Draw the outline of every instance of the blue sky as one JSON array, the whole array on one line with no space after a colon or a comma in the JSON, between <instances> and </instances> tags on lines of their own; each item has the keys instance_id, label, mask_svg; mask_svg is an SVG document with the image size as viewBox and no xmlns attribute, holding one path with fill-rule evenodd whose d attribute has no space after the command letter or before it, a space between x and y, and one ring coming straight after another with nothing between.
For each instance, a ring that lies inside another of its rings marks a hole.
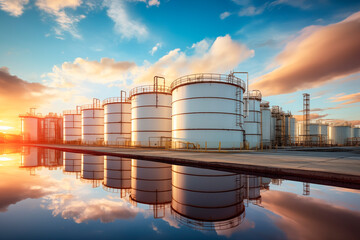
<instances>
[{"instance_id":1,"label":"blue sky","mask_svg":"<svg viewBox=\"0 0 360 240\"><path fill-rule=\"evenodd\" d=\"M277 75L272 73L281 64L286 65L288 58L279 63L277 56L288 52L287 47L303 40L304 28L314 35L322 29L328 29L331 24L337 24L360 11L360 2L356 1L306 0L295 1L285 0L264 1L218 0L196 1L180 0L112 0L100 1L62 0L0 0L0 66L9 77L14 76L24 81L25 90L18 93L8 91L0 100L12 102L11 98L22 99L21 103L15 103L1 108L0 125L11 125L18 113L23 112L28 108L34 106L44 113L51 111L59 112L89 102L92 97L103 99L118 95L120 89L129 90L136 85L151 83L153 74L164 75L169 83L184 74L206 71L226 73L232 70L241 71L248 71L252 82L260 81L259 90L263 86L262 78L275 84ZM265 99L270 101L272 105L279 105L295 114L302 108L302 92L309 92L312 96L311 107L321 109L314 118L318 118L356 120L360 120L359 101L360 79L358 62L350 69L342 69L318 82L310 80L305 84L300 84L275 93L264 88ZM355 62L347 54L338 60L345 65L349 62ZM27 84L36 82L45 87L34 88L29 92ZM359 45L339 42L345 46L350 44L355 52L359 50ZM356 37L357 32L352 36L344 35L344 39ZM317 53L315 48L314 56L321 56L321 50ZM357 16L353 24L360 24ZM6 84L14 84L9 80L5 80ZM292 50L292 55L300 54Z\"/></svg>"}]
</instances>

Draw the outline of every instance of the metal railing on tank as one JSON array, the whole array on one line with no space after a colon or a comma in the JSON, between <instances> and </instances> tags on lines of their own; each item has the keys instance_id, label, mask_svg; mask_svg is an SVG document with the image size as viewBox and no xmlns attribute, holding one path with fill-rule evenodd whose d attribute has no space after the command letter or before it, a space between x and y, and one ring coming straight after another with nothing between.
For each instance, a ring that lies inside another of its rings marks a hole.
<instances>
[{"instance_id":1,"label":"metal railing on tank","mask_svg":"<svg viewBox=\"0 0 360 240\"><path fill-rule=\"evenodd\" d=\"M244 97L246 98L248 97L250 99L255 99L261 101L262 97L262 95L260 91L258 90L251 90L253 91L249 91L249 93L245 92Z\"/></svg>"},{"instance_id":2,"label":"metal railing on tank","mask_svg":"<svg viewBox=\"0 0 360 240\"><path fill-rule=\"evenodd\" d=\"M200 73L198 74L192 74L184 76L181 77L173 81L170 86L171 90L181 85L192 83L201 82L222 82L231 84L236 85L240 87L245 90L245 82L241 79L230 74L228 75L223 74L207 73Z\"/></svg>"},{"instance_id":3,"label":"metal railing on tank","mask_svg":"<svg viewBox=\"0 0 360 240\"><path fill-rule=\"evenodd\" d=\"M129 94L129 98L130 98L135 95L143 93L157 93L155 92L162 93L166 93L171 94L171 90L170 87L164 86L144 85L146 86L142 86L136 87L130 90Z\"/></svg>"}]
</instances>

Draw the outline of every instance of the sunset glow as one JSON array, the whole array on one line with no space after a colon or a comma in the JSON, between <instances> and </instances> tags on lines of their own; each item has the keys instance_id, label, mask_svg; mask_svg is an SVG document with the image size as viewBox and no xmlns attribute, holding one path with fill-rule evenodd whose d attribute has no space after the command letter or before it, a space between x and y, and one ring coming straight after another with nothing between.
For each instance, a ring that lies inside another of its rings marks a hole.
<instances>
[{"instance_id":1,"label":"sunset glow","mask_svg":"<svg viewBox=\"0 0 360 240\"><path fill-rule=\"evenodd\" d=\"M89 103L93 97L103 99L119 95L119 89L127 91L139 84L151 84L154 75L165 76L167 84L183 75L202 72L227 73L231 71L249 71L251 89L259 89L270 105L278 105L298 116L302 108L302 92L310 92L314 119L327 119L331 121L346 121L356 124L360 118L360 100L359 96L360 76L360 3L356 1L264 1L218 0L200 1L122 0L91 1L71 0L66 1L50 0L20 1L0 0L0 27L3 33L0 42L0 106L1 132L20 133L21 125L17 115L27 112L30 107L36 108L36 113L61 112L66 109L73 109L78 105Z\"/></svg>"}]
</instances>

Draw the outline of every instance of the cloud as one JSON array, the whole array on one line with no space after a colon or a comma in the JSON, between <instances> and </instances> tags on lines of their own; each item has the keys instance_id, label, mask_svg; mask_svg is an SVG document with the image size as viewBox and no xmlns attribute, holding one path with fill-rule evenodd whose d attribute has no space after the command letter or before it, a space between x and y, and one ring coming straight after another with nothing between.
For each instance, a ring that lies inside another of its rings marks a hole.
<instances>
[{"instance_id":1,"label":"cloud","mask_svg":"<svg viewBox=\"0 0 360 240\"><path fill-rule=\"evenodd\" d=\"M57 22L58 26L54 28L55 34L59 36L56 38L63 39L63 32L68 32L74 37L80 39L81 35L79 34L76 26L79 21L85 17L85 15L81 15L75 16L69 14L64 10L67 8L74 9L74 10L82 4L82 0L36 0L36 6L40 9L54 17L56 22Z\"/></svg>"},{"instance_id":2,"label":"cloud","mask_svg":"<svg viewBox=\"0 0 360 240\"><path fill-rule=\"evenodd\" d=\"M45 196L54 192L55 191L54 187L58 183L53 181L47 177L36 176L32 176L23 169L15 167L18 161L7 166L2 166L0 169L0 174L2 178L2 181L0 181L0 192L3 194L0 194L0 212L6 212L9 206L17 203L27 199L37 199Z\"/></svg>"},{"instance_id":3,"label":"cloud","mask_svg":"<svg viewBox=\"0 0 360 240\"><path fill-rule=\"evenodd\" d=\"M95 221L99 220L104 223L114 222L117 219L128 219L135 218L139 211L139 210L129 204L126 204L123 200L117 201L113 201L105 198L101 199L92 199L86 202L75 198L71 195L67 194L55 194L47 197L47 199L51 201L47 208L53 211L53 215L56 216L60 214L64 219L73 219L76 223L80 223L87 222L91 220Z\"/></svg>"},{"instance_id":4,"label":"cloud","mask_svg":"<svg viewBox=\"0 0 360 240\"><path fill-rule=\"evenodd\" d=\"M356 239L358 231L358 222L360 222L360 211L354 211L332 204L328 203L323 200L301 196L291 193L276 191L267 191L262 194L262 206L277 215L272 217L275 224L286 234L287 238L292 239Z\"/></svg>"},{"instance_id":5,"label":"cloud","mask_svg":"<svg viewBox=\"0 0 360 240\"><path fill-rule=\"evenodd\" d=\"M89 82L105 84L118 81L125 81L128 76L136 69L136 64L132 62L123 61L117 62L113 59L109 58L103 58L99 61L91 61L87 59L80 58L76 58L73 62L64 62L60 67L54 66L52 72L45 75L44 77L49 77L52 81L53 87L62 87L69 88L73 87L76 83L89 81Z\"/></svg>"},{"instance_id":6,"label":"cloud","mask_svg":"<svg viewBox=\"0 0 360 240\"><path fill-rule=\"evenodd\" d=\"M220 14L220 19L223 20L231 15L231 13L229 12L224 12Z\"/></svg>"},{"instance_id":7,"label":"cloud","mask_svg":"<svg viewBox=\"0 0 360 240\"><path fill-rule=\"evenodd\" d=\"M337 96L329 98L330 99L332 99L332 102L343 102L340 104L344 105L356 103L359 103L360 101L360 92L356 93L350 94L339 96Z\"/></svg>"},{"instance_id":8,"label":"cloud","mask_svg":"<svg viewBox=\"0 0 360 240\"><path fill-rule=\"evenodd\" d=\"M170 51L168 54L162 57L156 62L149 67L145 67L141 74L135 78L135 83L142 83L151 81L155 75L160 75L171 81L182 75L205 72L218 72L223 73L231 70L238 66L243 61L254 55L254 50L248 49L245 45L231 39L232 38L228 35L222 37L218 37L207 51L200 51L201 47L200 46L204 47L204 42L201 44L198 43L192 46L197 54L189 56L178 48Z\"/></svg>"},{"instance_id":9,"label":"cloud","mask_svg":"<svg viewBox=\"0 0 360 240\"><path fill-rule=\"evenodd\" d=\"M8 68L4 67L0 67L0 102L4 104L0 104L0 119L6 119L13 124L12 127L18 128L20 124L18 116L19 113L24 113L31 107L39 107L46 98L48 100L54 97L51 93L51 88L48 87L40 83L34 83L26 81L14 75L11 75Z\"/></svg>"},{"instance_id":10,"label":"cloud","mask_svg":"<svg viewBox=\"0 0 360 240\"><path fill-rule=\"evenodd\" d=\"M121 83L126 85L126 80L130 79L137 83L150 83L155 75L165 76L169 80L173 80L179 76L192 73L211 72L227 72L237 67L239 63L254 55L254 50L248 49L245 45L231 39L232 38L228 35L222 37L218 37L213 43L209 43L208 40L203 40L197 43L193 44L191 48L195 50L193 55L188 55L179 49L172 50L153 64L145 62L141 67L132 62L122 61L117 62L113 59L107 58L103 58L99 61L91 61L87 59L76 58L74 62L65 62L60 66L54 66L52 72L42 76L51 79L50 86L55 87L71 88L82 82L90 82L103 84L116 83Z\"/></svg>"},{"instance_id":11,"label":"cloud","mask_svg":"<svg viewBox=\"0 0 360 240\"><path fill-rule=\"evenodd\" d=\"M7 12L11 14L10 15L17 17L21 15L22 15L25 5L29 4L29 0L0 0L0 7L2 10Z\"/></svg>"},{"instance_id":12,"label":"cloud","mask_svg":"<svg viewBox=\"0 0 360 240\"><path fill-rule=\"evenodd\" d=\"M155 52L161 47L161 43L157 43L152 49L149 53L152 55L154 55Z\"/></svg>"},{"instance_id":13,"label":"cloud","mask_svg":"<svg viewBox=\"0 0 360 240\"><path fill-rule=\"evenodd\" d=\"M321 119L326 117L330 114L323 114L321 115L316 113L313 113L309 114L309 119L312 120ZM298 121L303 121L303 115L293 115L294 118Z\"/></svg>"},{"instance_id":14,"label":"cloud","mask_svg":"<svg viewBox=\"0 0 360 240\"><path fill-rule=\"evenodd\" d=\"M304 9L308 9L312 6L310 2L311 1L305 0L295 0L297 1L289 0L277 0L270 3L269 7L273 7L279 5L286 5L297 8Z\"/></svg>"},{"instance_id":15,"label":"cloud","mask_svg":"<svg viewBox=\"0 0 360 240\"><path fill-rule=\"evenodd\" d=\"M360 71L360 60L359 56L360 48L360 42L357 40L360 39L360 11L340 22L325 26L311 26L304 29L300 32L300 36L288 43L284 50L276 57L275 62L280 66L271 72L260 77L251 87L255 89L260 89L264 96L274 95L295 92L299 90L317 87L331 81L356 73Z\"/></svg>"},{"instance_id":16,"label":"cloud","mask_svg":"<svg viewBox=\"0 0 360 240\"><path fill-rule=\"evenodd\" d=\"M127 39L136 38L139 40L145 39L148 35L148 31L146 26L139 22L131 19L126 11L122 0L104 0L104 6L108 8L107 15L113 20L115 24L114 29L115 27L115 32L121 35L121 37Z\"/></svg>"},{"instance_id":17,"label":"cloud","mask_svg":"<svg viewBox=\"0 0 360 240\"><path fill-rule=\"evenodd\" d=\"M160 5L160 1L158 0L149 0L148 3L149 6L159 6Z\"/></svg>"},{"instance_id":18,"label":"cloud","mask_svg":"<svg viewBox=\"0 0 360 240\"><path fill-rule=\"evenodd\" d=\"M238 13L239 16L253 16L258 15L264 12L265 8L266 8L266 4L263 5L259 7L256 7L252 6L246 7L240 10Z\"/></svg>"}]
</instances>

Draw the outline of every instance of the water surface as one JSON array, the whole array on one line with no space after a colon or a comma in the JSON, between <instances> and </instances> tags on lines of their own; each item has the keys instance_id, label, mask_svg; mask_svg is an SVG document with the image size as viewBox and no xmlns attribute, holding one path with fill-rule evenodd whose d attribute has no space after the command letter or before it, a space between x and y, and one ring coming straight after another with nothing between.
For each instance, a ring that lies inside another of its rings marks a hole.
<instances>
[{"instance_id":1,"label":"water surface","mask_svg":"<svg viewBox=\"0 0 360 240\"><path fill-rule=\"evenodd\" d=\"M56 150L24 147L0 148L0 219L1 239L100 239L120 238L125 239L353 239L358 239L360 218L360 191L350 189L269 178L247 174L241 174L132 159L104 156L97 156L75 153L66 153Z\"/></svg>"}]
</instances>

